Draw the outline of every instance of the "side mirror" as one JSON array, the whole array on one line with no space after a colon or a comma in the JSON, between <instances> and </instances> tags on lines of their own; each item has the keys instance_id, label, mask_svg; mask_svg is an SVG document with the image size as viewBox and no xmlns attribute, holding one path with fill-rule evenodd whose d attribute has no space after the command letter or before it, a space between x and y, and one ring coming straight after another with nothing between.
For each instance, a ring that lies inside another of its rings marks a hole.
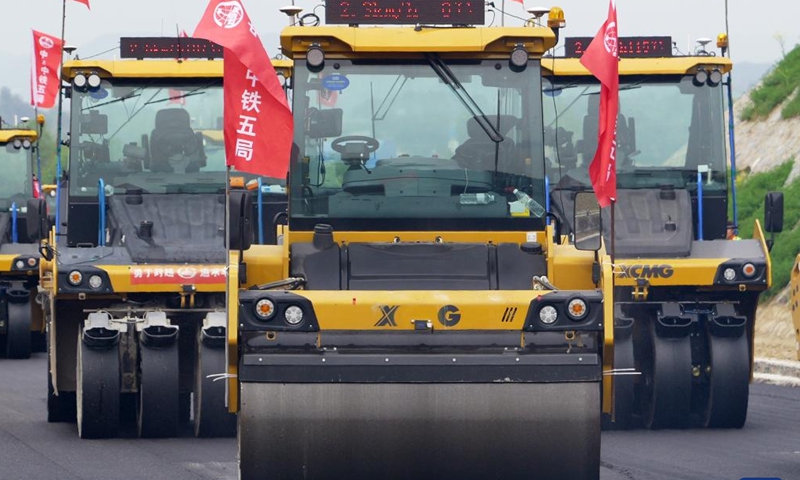
<instances>
[{"instance_id":1,"label":"side mirror","mask_svg":"<svg viewBox=\"0 0 800 480\"><path fill-rule=\"evenodd\" d=\"M46 200L40 198L38 199L28 199L27 203L26 224L28 238L34 241L41 241L47 234L49 222L47 212L47 204Z\"/></svg>"},{"instance_id":2,"label":"side mirror","mask_svg":"<svg viewBox=\"0 0 800 480\"><path fill-rule=\"evenodd\" d=\"M602 238L602 224L601 209L593 192L578 192L575 197L573 226L575 247L579 250L588 251L596 251L600 249Z\"/></svg>"},{"instance_id":3,"label":"side mirror","mask_svg":"<svg viewBox=\"0 0 800 480\"><path fill-rule=\"evenodd\" d=\"M765 218L764 227L767 232L774 233L779 233L783 231L784 208L784 198L782 192L768 192L765 197Z\"/></svg>"},{"instance_id":4,"label":"side mirror","mask_svg":"<svg viewBox=\"0 0 800 480\"><path fill-rule=\"evenodd\" d=\"M230 193L230 215L228 228L230 233L230 250L245 250L249 249L252 243L253 235L252 208L252 198L249 192L245 191L234 191Z\"/></svg>"}]
</instances>

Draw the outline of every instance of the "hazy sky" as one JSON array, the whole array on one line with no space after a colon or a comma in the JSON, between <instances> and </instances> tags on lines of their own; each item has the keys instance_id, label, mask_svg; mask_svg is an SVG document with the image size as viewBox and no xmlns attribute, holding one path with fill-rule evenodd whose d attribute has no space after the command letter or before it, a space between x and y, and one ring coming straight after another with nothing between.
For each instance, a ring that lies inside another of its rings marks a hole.
<instances>
[{"instance_id":1,"label":"hazy sky","mask_svg":"<svg viewBox=\"0 0 800 480\"><path fill-rule=\"evenodd\" d=\"M92 11L72 0L67 0L67 43L78 46L82 57L97 53L96 39L102 37L110 38L120 33L148 35L175 35L176 23L191 34L207 4L207 0L91 0ZM714 37L725 28L725 0L617 0L619 31L621 35L671 35L684 52L688 42L700 37ZM776 37L782 36L787 52L800 40L796 22L800 14L800 2L785 0L729 0L731 46L734 61L770 63L781 57L781 46ZM18 55L28 54L31 28L54 34L60 34L62 0L0 0L4 7L0 32L0 53ZM553 3L565 9L568 24L564 36L592 36L604 20L608 4L608 0L561 0ZM286 17L278 11L278 7L288 4L293 0L242 0L259 31L270 54L275 55L278 44L277 32L288 23ZM510 0L505 0L507 12L525 16L524 7ZM297 5L309 9L322 2L317 0L294 0ZM0 84L5 83L7 75L19 75L19 72L0 69ZM525 7L538 6L547 2L538 0L525 0ZM507 25L520 24L517 20L507 18ZM106 49L115 46L109 40ZM498 8L503 0L495 0Z\"/></svg>"}]
</instances>

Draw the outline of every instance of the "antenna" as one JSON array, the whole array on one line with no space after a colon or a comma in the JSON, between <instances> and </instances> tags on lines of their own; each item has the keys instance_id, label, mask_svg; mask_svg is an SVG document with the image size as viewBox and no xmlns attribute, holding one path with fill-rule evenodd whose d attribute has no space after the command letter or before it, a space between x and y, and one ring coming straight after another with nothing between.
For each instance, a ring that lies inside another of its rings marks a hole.
<instances>
[{"instance_id":1,"label":"antenna","mask_svg":"<svg viewBox=\"0 0 800 480\"><path fill-rule=\"evenodd\" d=\"M539 7L533 7L526 9L527 13L531 15L535 20L536 26L541 26L540 19L542 17L550 12L550 8L538 6Z\"/></svg>"},{"instance_id":2,"label":"antenna","mask_svg":"<svg viewBox=\"0 0 800 480\"><path fill-rule=\"evenodd\" d=\"M294 4L294 0L293 0L292 5L286 6L279 8L279 12L280 11L289 17L290 21L290 25L293 25L297 20L297 16L303 11L303 7L295 6Z\"/></svg>"}]
</instances>

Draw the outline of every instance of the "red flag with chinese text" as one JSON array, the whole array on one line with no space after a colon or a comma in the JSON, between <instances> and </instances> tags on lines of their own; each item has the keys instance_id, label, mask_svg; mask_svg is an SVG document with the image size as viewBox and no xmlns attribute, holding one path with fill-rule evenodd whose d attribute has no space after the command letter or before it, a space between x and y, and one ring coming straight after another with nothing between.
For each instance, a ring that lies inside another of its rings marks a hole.
<instances>
[{"instance_id":1,"label":"red flag with chinese text","mask_svg":"<svg viewBox=\"0 0 800 480\"><path fill-rule=\"evenodd\" d=\"M587 48L580 61L601 83L598 132L598 146L589 168L590 178L600 206L605 207L616 201L616 135L619 104L619 76L617 14L614 0L610 0L607 19Z\"/></svg>"},{"instance_id":2,"label":"red flag with chinese text","mask_svg":"<svg viewBox=\"0 0 800 480\"><path fill-rule=\"evenodd\" d=\"M293 121L286 97L268 55L240 1L236 0L211 0L203 17L195 30L193 37L207 39L224 47L224 133L227 163L238 171L277 178L285 178L289 163L293 134Z\"/></svg>"},{"instance_id":3,"label":"red flag with chinese text","mask_svg":"<svg viewBox=\"0 0 800 480\"><path fill-rule=\"evenodd\" d=\"M77 1L79 3L81 3L87 6L88 9L90 9L90 7L89 0L74 0Z\"/></svg>"},{"instance_id":4,"label":"red flag with chinese text","mask_svg":"<svg viewBox=\"0 0 800 480\"><path fill-rule=\"evenodd\" d=\"M60 79L59 70L61 60L63 44L60 38L49 35L33 30L33 55L31 77L31 105L40 108L52 108L55 104L58 96Z\"/></svg>"}]
</instances>

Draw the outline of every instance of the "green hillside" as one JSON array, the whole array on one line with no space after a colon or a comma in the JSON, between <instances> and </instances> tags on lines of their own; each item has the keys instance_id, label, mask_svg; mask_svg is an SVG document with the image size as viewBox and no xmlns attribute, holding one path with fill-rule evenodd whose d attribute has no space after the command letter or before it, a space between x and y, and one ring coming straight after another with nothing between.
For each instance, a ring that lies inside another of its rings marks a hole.
<instances>
[{"instance_id":1,"label":"green hillside","mask_svg":"<svg viewBox=\"0 0 800 480\"><path fill-rule=\"evenodd\" d=\"M800 84L800 46L795 46L775 67L763 80L761 85L750 93L751 103L742 112L741 119L747 121L763 119L769 116L775 108L791 97L790 101L784 105L781 111L782 118L786 119L800 116L800 95L791 96Z\"/></svg>"}]
</instances>

